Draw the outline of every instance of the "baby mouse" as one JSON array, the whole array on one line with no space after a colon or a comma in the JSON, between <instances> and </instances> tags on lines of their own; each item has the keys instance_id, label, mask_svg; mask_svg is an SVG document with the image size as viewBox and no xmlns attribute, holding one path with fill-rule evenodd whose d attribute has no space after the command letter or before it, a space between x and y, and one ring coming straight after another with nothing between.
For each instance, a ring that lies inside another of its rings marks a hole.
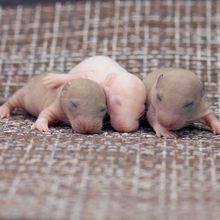
<instances>
[{"instance_id":1,"label":"baby mouse","mask_svg":"<svg viewBox=\"0 0 220 220\"><path fill-rule=\"evenodd\" d=\"M38 118L31 128L41 131L48 131L48 125L58 121L63 121L69 123L74 131L81 133L99 133L102 128L104 116L107 110L105 93L102 87L95 82L87 79L77 79L69 82L56 89L47 88L43 83L43 77L47 76L49 74L40 74L30 79L25 86L13 94L0 108L0 118L6 118L10 116L10 112L16 107L22 108ZM60 73L55 73L61 75Z\"/></svg>"},{"instance_id":2,"label":"baby mouse","mask_svg":"<svg viewBox=\"0 0 220 220\"><path fill-rule=\"evenodd\" d=\"M215 134L220 134L220 123L211 108L211 105L207 99L202 83L194 73L188 70L176 68L162 68L154 71L147 75L143 80L146 88L147 94L146 104L147 108L146 117L150 125L152 126L158 137L173 138L177 135L171 131L177 130L193 122L201 122L210 127Z\"/></svg>"}]
</instances>

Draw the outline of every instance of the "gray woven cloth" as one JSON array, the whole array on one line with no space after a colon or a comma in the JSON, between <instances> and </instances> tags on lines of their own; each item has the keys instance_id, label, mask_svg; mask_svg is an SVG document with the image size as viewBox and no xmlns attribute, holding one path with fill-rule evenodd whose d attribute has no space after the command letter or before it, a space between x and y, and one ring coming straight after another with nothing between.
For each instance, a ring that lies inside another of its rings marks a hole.
<instances>
[{"instance_id":1,"label":"gray woven cloth","mask_svg":"<svg viewBox=\"0 0 220 220\"><path fill-rule=\"evenodd\" d=\"M178 131L179 138L175 140L166 140L157 138L151 128L144 123L138 131L130 134L116 132L106 123L102 134L92 135L73 134L69 126L61 125L51 128L49 132L42 133L29 130L35 118L17 109L10 119L0 120L0 219L44 219L63 220L67 219L82 220L173 220L178 219L195 220L220 219L220 138L201 126L192 126ZM61 3L13 5L0 7L0 95L6 98L23 85L32 76L53 69L66 73L76 64L86 57L98 54L108 55L113 58L129 71L142 77L158 67L180 67L191 69L204 81L208 96L212 100L215 113L220 116L220 10L220 1L202 0L161 0L143 1L139 0L91 1L73 1Z\"/></svg>"}]
</instances>

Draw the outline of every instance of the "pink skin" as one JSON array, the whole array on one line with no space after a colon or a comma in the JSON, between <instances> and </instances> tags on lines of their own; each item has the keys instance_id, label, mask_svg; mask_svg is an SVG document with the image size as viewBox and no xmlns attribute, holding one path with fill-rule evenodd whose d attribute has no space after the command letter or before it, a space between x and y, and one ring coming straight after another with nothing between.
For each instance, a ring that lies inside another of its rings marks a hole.
<instances>
[{"instance_id":1,"label":"pink skin","mask_svg":"<svg viewBox=\"0 0 220 220\"><path fill-rule=\"evenodd\" d=\"M8 118L11 112L16 106L24 109L35 116L39 116L36 121L32 126L32 129L36 129L40 131L48 131L48 126L58 121L64 121L70 123L74 131L81 133L97 133L101 131L103 118L106 112L106 99L104 91L97 83L86 79L80 79L72 81L57 89L47 89L42 83L42 79L46 75L42 75L32 78L27 84L8 99L0 108L0 118Z\"/></svg>"},{"instance_id":2,"label":"pink skin","mask_svg":"<svg viewBox=\"0 0 220 220\"><path fill-rule=\"evenodd\" d=\"M71 80L79 78L86 78L94 81L100 84L104 88L107 100L108 112L110 116L111 122L112 127L116 130L122 132L131 132L137 130L139 126L139 122L138 121L144 111L146 98L146 91L143 82L137 77L129 73L124 69L117 63L111 59L107 57L103 56L94 56L86 59L73 68L68 74L60 76L52 74L44 78L44 83L53 88L58 87L63 84Z\"/></svg>"},{"instance_id":3,"label":"pink skin","mask_svg":"<svg viewBox=\"0 0 220 220\"><path fill-rule=\"evenodd\" d=\"M213 112L210 113L206 115L201 118L201 122L205 124L211 128L214 134L220 135L220 121L218 120Z\"/></svg>"},{"instance_id":4,"label":"pink skin","mask_svg":"<svg viewBox=\"0 0 220 220\"><path fill-rule=\"evenodd\" d=\"M155 131L158 137L172 138L176 138L178 136L170 130L177 130L183 127L192 122L199 121L205 124L211 128L215 134L220 134L220 123L212 111L204 93L203 87L196 75L189 71L181 69L164 68L155 71L147 75L143 81L146 87L147 93L147 111L146 116L148 121Z\"/></svg>"}]
</instances>

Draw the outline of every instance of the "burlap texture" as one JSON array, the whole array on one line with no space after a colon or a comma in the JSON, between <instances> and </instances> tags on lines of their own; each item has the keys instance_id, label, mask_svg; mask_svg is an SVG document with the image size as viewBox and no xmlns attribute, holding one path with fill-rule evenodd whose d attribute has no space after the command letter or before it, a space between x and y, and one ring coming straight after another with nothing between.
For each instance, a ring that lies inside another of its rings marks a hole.
<instances>
[{"instance_id":1,"label":"burlap texture","mask_svg":"<svg viewBox=\"0 0 220 220\"><path fill-rule=\"evenodd\" d=\"M198 127L189 127L177 132L180 137L176 140L166 140L157 138L152 130L145 124L136 132L130 134L114 132L106 123L102 134L94 135L73 134L69 126L61 125L51 128L49 132L42 133L29 130L35 118L19 110L8 120L0 120L0 219L38 219L110 220L155 220L178 219L195 220L220 219L220 137L212 134L209 130ZM86 57L101 54L111 56L129 71L142 77L157 67L180 67L191 69L204 81L208 96L213 101L213 108L219 118L220 91L220 1L202 0L158 0L146 1L136 0L94 1L88 0L50 3L29 4L5 6L0 8L0 96L8 97L32 76L53 69L66 73L76 64Z\"/></svg>"}]
</instances>

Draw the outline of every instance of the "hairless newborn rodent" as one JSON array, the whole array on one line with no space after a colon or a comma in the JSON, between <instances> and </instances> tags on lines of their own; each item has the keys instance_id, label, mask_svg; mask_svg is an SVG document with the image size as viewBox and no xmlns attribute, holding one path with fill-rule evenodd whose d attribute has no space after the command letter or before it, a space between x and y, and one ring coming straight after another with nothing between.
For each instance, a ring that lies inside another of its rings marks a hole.
<instances>
[{"instance_id":1,"label":"hairless newborn rodent","mask_svg":"<svg viewBox=\"0 0 220 220\"><path fill-rule=\"evenodd\" d=\"M210 127L215 134L220 134L220 123L211 109L210 104L207 99L205 95L204 89L202 84L198 77L192 72L188 70L181 69L175 68L163 68L154 71L147 75L143 80L146 87L147 97L146 103L147 107L147 111L146 116L148 121L155 131L157 136L162 137L177 137L171 130L176 130L181 128L190 123L198 121L203 123Z\"/></svg>"},{"instance_id":2,"label":"hairless newborn rodent","mask_svg":"<svg viewBox=\"0 0 220 220\"><path fill-rule=\"evenodd\" d=\"M101 131L104 116L106 112L106 97L103 88L95 82L87 79L79 79L71 81L56 89L47 88L43 83L43 78L47 75L41 74L30 79L27 84L12 95L0 108L0 118L9 117L12 110L16 107L20 107L33 115L38 117L36 121L32 126L32 128L42 131L47 131L49 125L57 121L62 121L70 123L73 130L80 133L96 133ZM60 73L55 73L61 75Z\"/></svg>"},{"instance_id":3,"label":"hairless newborn rodent","mask_svg":"<svg viewBox=\"0 0 220 220\"><path fill-rule=\"evenodd\" d=\"M95 56L86 59L77 65L67 74L59 75L51 74L44 78L44 83L51 87L58 87L64 83L77 78L87 78L96 82L100 84L104 88L107 100L107 105L112 127L117 131L126 132L131 132L135 130L139 127L139 118L143 115L145 108L146 95L146 91L143 82L136 76L128 72L117 63L109 57L103 56Z\"/></svg>"}]
</instances>

